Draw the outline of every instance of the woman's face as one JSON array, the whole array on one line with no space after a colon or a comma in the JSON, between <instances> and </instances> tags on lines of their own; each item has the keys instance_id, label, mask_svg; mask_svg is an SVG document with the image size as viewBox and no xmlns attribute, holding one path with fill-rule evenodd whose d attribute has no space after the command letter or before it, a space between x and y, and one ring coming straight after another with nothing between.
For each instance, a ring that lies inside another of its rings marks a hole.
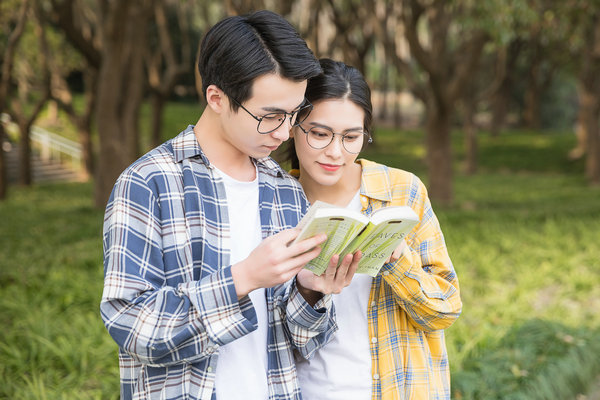
<instances>
[{"instance_id":1,"label":"woman's face","mask_svg":"<svg viewBox=\"0 0 600 400\"><path fill-rule=\"evenodd\" d=\"M362 108L351 101L346 99L327 99L316 102L312 111L306 120L298 127L292 129L291 135L294 139L295 148L300 164L301 178L313 180L318 184L327 186L334 185L343 178L345 173L350 171L366 138L363 131L364 112ZM334 134L331 142L327 145L333 131ZM313 147L320 147L326 145L326 147L318 149ZM348 152L348 149L357 153ZM308 134L303 131L310 131Z\"/></svg>"}]
</instances>

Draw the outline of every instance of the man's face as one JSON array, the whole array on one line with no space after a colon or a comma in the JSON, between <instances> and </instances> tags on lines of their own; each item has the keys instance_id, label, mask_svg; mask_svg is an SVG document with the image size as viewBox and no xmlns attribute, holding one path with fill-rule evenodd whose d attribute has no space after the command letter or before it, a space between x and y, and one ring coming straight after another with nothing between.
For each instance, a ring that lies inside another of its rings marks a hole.
<instances>
[{"instance_id":1,"label":"man's face","mask_svg":"<svg viewBox=\"0 0 600 400\"><path fill-rule=\"evenodd\" d=\"M258 121L240 107L234 113L227 103L221 116L225 133L225 140L241 153L256 158L262 158L267 156L289 138L289 132L291 128L289 115L281 126L270 133L262 134L257 131ZM259 118L271 113L284 112L289 113L296 110L303 104L307 81L297 82L286 79L274 74L266 74L255 79L252 86L251 97L241 104L251 113Z\"/></svg>"}]
</instances>

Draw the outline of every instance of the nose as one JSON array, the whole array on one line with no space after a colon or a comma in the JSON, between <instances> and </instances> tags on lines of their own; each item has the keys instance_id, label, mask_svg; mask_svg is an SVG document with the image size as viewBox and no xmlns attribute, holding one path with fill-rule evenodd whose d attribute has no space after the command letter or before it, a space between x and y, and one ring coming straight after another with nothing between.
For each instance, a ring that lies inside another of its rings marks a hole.
<instances>
[{"instance_id":1,"label":"nose","mask_svg":"<svg viewBox=\"0 0 600 400\"><path fill-rule=\"evenodd\" d=\"M291 121L291 118L285 118L282 125L281 126L271 133L272 137L276 138L282 141L286 141L289 137L290 135L290 131L293 125Z\"/></svg>"},{"instance_id":2,"label":"nose","mask_svg":"<svg viewBox=\"0 0 600 400\"><path fill-rule=\"evenodd\" d=\"M343 150L342 136L340 135L334 134L332 142L326 147L326 154L334 158L339 157L343 154Z\"/></svg>"}]
</instances>

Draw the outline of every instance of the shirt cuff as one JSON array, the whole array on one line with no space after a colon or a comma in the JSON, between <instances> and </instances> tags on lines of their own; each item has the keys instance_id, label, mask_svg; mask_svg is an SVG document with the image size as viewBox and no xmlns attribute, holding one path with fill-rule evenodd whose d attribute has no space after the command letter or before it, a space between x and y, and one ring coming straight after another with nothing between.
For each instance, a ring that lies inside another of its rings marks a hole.
<instances>
[{"instance_id":1,"label":"shirt cuff","mask_svg":"<svg viewBox=\"0 0 600 400\"><path fill-rule=\"evenodd\" d=\"M313 331L320 332L324 331L327 327L326 323L328 315L328 311L331 310L333 302L331 294L325 295L313 306L310 306L298 290L295 283L292 287L286 310L287 317L289 322L299 326Z\"/></svg>"}]
</instances>

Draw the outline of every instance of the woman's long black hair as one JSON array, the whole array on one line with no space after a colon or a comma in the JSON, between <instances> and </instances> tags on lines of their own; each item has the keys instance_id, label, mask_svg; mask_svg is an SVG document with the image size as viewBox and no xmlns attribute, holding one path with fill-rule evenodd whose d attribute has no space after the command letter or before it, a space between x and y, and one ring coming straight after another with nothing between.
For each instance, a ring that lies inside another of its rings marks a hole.
<instances>
[{"instance_id":1,"label":"woman's long black hair","mask_svg":"<svg viewBox=\"0 0 600 400\"><path fill-rule=\"evenodd\" d=\"M363 130L370 136L372 129L372 113L371 92L369 87L363 76L359 70L342 62L336 61L327 58L323 58L319 60L323 72L315 77L308 79L307 87L305 96L313 105L319 101L330 99L347 99L351 101L362 108L364 112ZM287 150L279 160L283 162L287 161L291 161L291 168L299 169L299 162L295 150L293 139L289 141ZM363 147L367 142L366 140Z\"/></svg>"}]
</instances>

